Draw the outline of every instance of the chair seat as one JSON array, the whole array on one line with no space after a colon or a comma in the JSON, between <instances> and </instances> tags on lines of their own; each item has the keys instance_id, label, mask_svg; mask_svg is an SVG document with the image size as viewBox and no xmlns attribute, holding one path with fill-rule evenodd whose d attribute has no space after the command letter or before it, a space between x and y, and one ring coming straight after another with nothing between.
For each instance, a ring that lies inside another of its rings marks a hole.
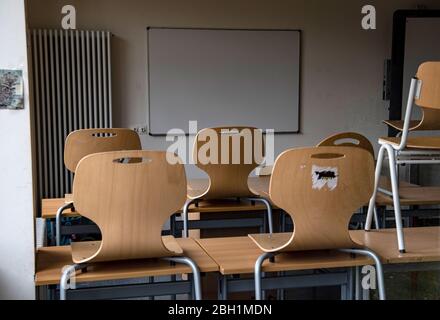
<instances>
[{"instance_id":1,"label":"chair seat","mask_svg":"<svg viewBox=\"0 0 440 320\"><path fill-rule=\"evenodd\" d=\"M72 242L71 245L72 260L76 263L80 263L88 259L93 256L98 252L101 245L101 241L85 241L83 242Z\"/></svg>"},{"instance_id":2,"label":"chair seat","mask_svg":"<svg viewBox=\"0 0 440 320\"><path fill-rule=\"evenodd\" d=\"M96 254L99 250L101 246L101 241L85 241L83 242L72 242L71 245L72 260L76 263L82 263L86 262ZM183 250L179 244L173 236L163 236L162 239L164 246L174 255L179 255L183 254Z\"/></svg>"},{"instance_id":3,"label":"chair seat","mask_svg":"<svg viewBox=\"0 0 440 320\"><path fill-rule=\"evenodd\" d=\"M402 120L384 120L383 123L397 130L402 131L403 131L404 121ZM419 125L421 122L421 120L411 120L409 126L409 131L417 130Z\"/></svg>"},{"instance_id":4,"label":"chair seat","mask_svg":"<svg viewBox=\"0 0 440 320\"><path fill-rule=\"evenodd\" d=\"M440 137L409 137L407 140L406 148L409 149L433 150L440 150ZM400 137L383 137L379 139L379 143L382 144L387 143L397 147L400 143L401 139Z\"/></svg>"},{"instance_id":5,"label":"chair seat","mask_svg":"<svg viewBox=\"0 0 440 320\"><path fill-rule=\"evenodd\" d=\"M104 281L146 277L151 276L166 276L185 273L191 273L191 268L183 264L175 264L159 259L138 259L140 260L118 261L92 263L88 265L87 272L78 273L76 278L77 282ZM45 285L58 284L64 267L72 264L71 250L70 246L58 246L37 248L36 263L35 284L38 286ZM184 256L191 258L198 266L202 272L218 272L218 266L198 244L193 239L185 238L175 239L184 252Z\"/></svg>"},{"instance_id":6,"label":"chair seat","mask_svg":"<svg viewBox=\"0 0 440 320\"><path fill-rule=\"evenodd\" d=\"M256 260L263 252L250 237L226 237L224 238L208 238L196 240L200 245L218 265L222 275L243 274L253 274ZM272 272L302 270L320 269L359 266L373 263L368 257L357 255L354 257L347 253L340 252L335 250L317 250L315 251L307 251L285 252L277 254L274 262L267 260L263 263L263 272Z\"/></svg>"},{"instance_id":7,"label":"chair seat","mask_svg":"<svg viewBox=\"0 0 440 320\"><path fill-rule=\"evenodd\" d=\"M209 179L193 179L187 181L187 195L188 199L195 199L199 198L204 194L206 193L209 187Z\"/></svg>"},{"instance_id":8,"label":"chair seat","mask_svg":"<svg viewBox=\"0 0 440 320\"><path fill-rule=\"evenodd\" d=\"M258 247L264 251L272 251L277 249L283 246L288 243L292 235L292 232L288 232L286 233L263 234L249 234L249 236L255 243Z\"/></svg>"},{"instance_id":9,"label":"chair seat","mask_svg":"<svg viewBox=\"0 0 440 320\"><path fill-rule=\"evenodd\" d=\"M191 200L193 200L201 198L207 193L210 186L210 182L209 179L192 179L187 181L187 198ZM258 194L258 193L253 190L252 187L252 179L255 180L255 177L248 178L248 184L250 189L250 193L247 195L242 197L252 197ZM210 199L216 200L216 198L207 198Z\"/></svg>"},{"instance_id":10,"label":"chair seat","mask_svg":"<svg viewBox=\"0 0 440 320\"><path fill-rule=\"evenodd\" d=\"M267 233L261 234L250 234L248 235L260 249L266 252L271 252L278 251L282 250L289 241L292 236L292 232L288 232L286 233L277 233L271 234ZM354 241L350 247L356 247L361 245ZM345 247L340 247L343 248Z\"/></svg>"}]
</instances>

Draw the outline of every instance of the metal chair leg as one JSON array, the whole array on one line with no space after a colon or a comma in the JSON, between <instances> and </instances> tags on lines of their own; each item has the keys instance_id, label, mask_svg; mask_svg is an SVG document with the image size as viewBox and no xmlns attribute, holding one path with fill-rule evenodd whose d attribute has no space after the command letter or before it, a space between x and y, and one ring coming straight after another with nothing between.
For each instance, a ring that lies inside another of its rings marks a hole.
<instances>
[{"instance_id":1,"label":"metal chair leg","mask_svg":"<svg viewBox=\"0 0 440 320\"><path fill-rule=\"evenodd\" d=\"M221 300L227 300L228 298L228 275L223 275L222 277L221 286L221 290L222 294L221 296Z\"/></svg>"},{"instance_id":2,"label":"metal chair leg","mask_svg":"<svg viewBox=\"0 0 440 320\"><path fill-rule=\"evenodd\" d=\"M405 252L405 248L403 230L402 223L401 210L400 203L399 190L397 175L395 164L395 151L391 145L385 144L384 146L387 151L388 155L389 162L391 183L393 196L393 200L395 216L395 221L397 233L398 247L400 252L403 253Z\"/></svg>"},{"instance_id":3,"label":"metal chair leg","mask_svg":"<svg viewBox=\"0 0 440 320\"><path fill-rule=\"evenodd\" d=\"M74 208L73 203L67 203L58 209L56 215L56 246L60 246L61 244L61 227L62 213L65 211L63 210Z\"/></svg>"},{"instance_id":4,"label":"metal chair leg","mask_svg":"<svg viewBox=\"0 0 440 320\"><path fill-rule=\"evenodd\" d=\"M375 229L378 230L380 229L379 220L378 215L377 208L375 205L374 207L373 213L374 215Z\"/></svg>"},{"instance_id":5,"label":"metal chair leg","mask_svg":"<svg viewBox=\"0 0 440 320\"><path fill-rule=\"evenodd\" d=\"M197 300L201 300L202 298L201 282L201 278L200 271L196 263L191 259L187 257L165 257L167 258L163 258L163 260L170 261L187 265L191 268L193 276L194 287L194 291L195 299Z\"/></svg>"},{"instance_id":6,"label":"metal chair leg","mask_svg":"<svg viewBox=\"0 0 440 320\"><path fill-rule=\"evenodd\" d=\"M189 219L188 214L189 206L197 201L196 199L191 199L186 201L182 211L183 227L183 236L184 238L188 238L189 236L188 221Z\"/></svg>"},{"instance_id":7,"label":"metal chair leg","mask_svg":"<svg viewBox=\"0 0 440 320\"><path fill-rule=\"evenodd\" d=\"M272 212L272 208L270 203L267 199L260 197L256 197L254 198L246 198L247 200L256 202L260 202L264 204L266 206L267 210L267 218L268 222L269 232L271 235L273 232L273 225Z\"/></svg>"},{"instance_id":8,"label":"metal chair leg","mask_svg":"<svg viewBox=\"0 0 440 320\"><path fill-rule=\"evenodd\" d=\"M360 270L359 266L356 266L355 269L355 300L360 300Z\"/></svg>"},{"instance_id":9,"label":"metal chair leg","mask_svg":"<svg viewBox=\"0 0 440 320\"><path fill-rule=\"evenodd\" d=\"M72 275L75 276L76 272L77 271L86 268L86 264L73 264L75 265L68 266L63 269L62 274L60 280L60 300L66 300L67 291L70 287L70 289L74 289L69 286L70 278L71 280Z\"/></svg>"},{"instance_id":10,"label":"metal chair leg","mask_svg":"<svg viewBox=\"0 0 440 320\"><path fill-rule=\"evenodd\" d=\"M262 271L262 265L265 260L270 258L274 256L276 254L272 253L268 253L266 252L259 256L255 264L254 270L255 290L255 300L262 300L261 275Z\"/></svg>"},{"instance_id":11,"label":"metal chair leg","mask_svg":"<svg viewBox=\"0 0 440 320\"><path fill-rule=\"evenodd\" d=\"M341 252L351 253L358 254L370 257L374 260L376 266L377 280L379 295L379 299L381 300L385 300L386 298L385 291L384 276L382 264L379 257L378 258L377 254L370 250L366 249L340 249Z\"/></svg>"},{"instance_id":12,"label":"metal chair leg","mask_svg":"<svg viewBox=\"0 0 440 320\"><path fill-rule=\"evenodd\" d=\"M381 147L378 154L375 173L375 180L373 193L371 198L369 204L366 221L365 224L365 230L368 231L371 229L371 224L374 212L375 205L376 199L379 183L383 160L385 148L386 147L382 146Z\"/></svg>"}]
</instances>

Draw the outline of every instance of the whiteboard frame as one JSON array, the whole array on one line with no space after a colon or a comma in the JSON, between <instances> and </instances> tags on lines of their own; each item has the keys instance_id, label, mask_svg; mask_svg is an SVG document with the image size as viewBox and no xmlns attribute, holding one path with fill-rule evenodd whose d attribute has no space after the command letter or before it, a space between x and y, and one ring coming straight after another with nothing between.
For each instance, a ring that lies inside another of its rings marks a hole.
<instances>
[{"instance_id":1,"label":"whiteboard frame","mask_svg":"<svg viewBox=\"0 0 440 320\"><path fill-rule=\"evenodd\" d=\"M168 135L165 133L151 133L151 112L150 89L150 54L149 31L151 29L171 29L194 30L217 30L240 31L294 31L299 33L299 57L298 75L299 79L298 84L298 130L294 131L274 131L275 134L301 134L301 107L302 97L301 92L302 68L302 30L298 29L280 28L225 28L203 27L174 27L166 26L168 27L158 26L146 26L146 35L147 39L146 43L147 59L147 82L146 86L147 94L147 115L148 119L147 123L149 136L155 137L162 137ZM189 136L189 132L185 132L184 136ZM200 130L201 128L197 128Z\"/></svg>"}]
</instances>

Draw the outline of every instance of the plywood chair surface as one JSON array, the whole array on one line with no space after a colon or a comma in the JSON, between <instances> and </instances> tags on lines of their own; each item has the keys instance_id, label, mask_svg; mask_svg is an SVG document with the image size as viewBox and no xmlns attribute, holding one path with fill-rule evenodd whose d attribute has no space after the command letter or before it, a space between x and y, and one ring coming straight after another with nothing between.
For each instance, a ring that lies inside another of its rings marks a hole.
<instances>
[{"instance_id":1,"label":"plywood chair surface","mask_svg":"<svg viewBox=\"0 0 440 320\"><path fill-rule=\"evenodd\" d=\"M65 165L69 171L74 172L79 161L84 157L90 154L103 152L125 150L141 150L141 143L138 134L134 131L130 129L120 128L106 128L104 129L83 129L71 132L66 139L64 153L64 159Z\"/></svg>"},{"instance_id":2,"label":"plywood chair surface","mask_svg":"<svg viewBox=\"0 0 440 320\"><path fill-rule=\"evenodd\" d=\"M72 255L75 263L160 257L174 255L178 255L182 253L174 238L161 236L162 226L171 215L182 207L186 199L186 180L184 166L180 164L173 165L168 163L166 159L166 151L139 151L133 150L102 153L87 156L79 162L76 173L73 190L73 198L77 212L83 216L95 222L101 230L102 236L102 241L77 243L72 244ZM130 159L122 163L121 159Z\"/></svg>"},{"instance_id":3,"label":"plywood chair surface","mask_svg":"<svg viewBox=\"0 0 440 320\"><path fill-rule=\"evenodd\" d=\"M411 120L409 124L409 131L417 131L440 130L440 110L427 108L422 107L422 111L423 115L421 120ZM384 120L383 122L389 126L399 131L403 131L404 125L404 120Z\"/></svg>"},{"instance_id":4,"label":"plywood chair surface","mask_svg":"<svg viewBox=\"0 0 440 320\"><path fill-rule=\"evenodd\" d=\"M419 106L424 108L440 110L440 61L430 61L421 64L418 69L417 74L417 78L422 81L420 95L415 99L415 103Z\"/></svg>"},{"instance_id":5,"label":"plywood chair surface","mask_svg":"<svg viewBox=\"0 0 440 320\"><path fill-rule=\"evenodd\" d=\"M362 148L370 152L374 157L374 149L370 141L366 137L361 134L354 132L345 132L339 133L333 135L326 138L317 145L318 147L327 146L349 146Z\"/></svg>"},{"instance_id":6,"label":"plywood chair surface","mask_svg":"<svg viewBox=\"0 0 440 320\"><path fill-rule=\"evenodd\" d=\"M406 148L409 149L433 150L440 150L440 136L436 137L428 136L421 137L407 137ZM381 137L379 140L380 143L387 143L395 146L399 146L401 142L401 137Z\"/></svg>"},{"instance_id":7,"label":"plywood chair surface","mask_svg":"<svg viewBox=\"0 0 440 320\"><path fill-rule=\"evenodd\" d=\"M138 278L166 276L192 272L191 268L186 265L178 263L173 265L167 261L160 259L148 259L125 260L93 263L87 264L87 272L77 272L76 277L77 283L95 281L107 281ZM71 250L70 246L52 246L50 247L41 247L37 249L36 256L35 286L59 284L63 269L67 265L72 264ZM188 238L179 238L175 240L183 250L183 255L192 259L199 267L201 272L218 272L218 266L198 244L195 240Z\"/></svg>"},{"instance_id":8,"label":"plywood chair surface","mask_svg":"<svg viewBox=\"0 0 440 320\"><path fill-rule=\"evenodd\" d=\"M370 152L362 148L344 147L313 147L287 150L278 157L275 163L269 190L271 200L275 205L284 210L291 216L295 226L294 232L289 234L265 235L249 235L261 249L266 252L285 251L320 250L357 247L349 235L348 227L351 216L355 210L367 203L373 191L374 175L374 161Z\"/></svg>"},{"instance_id":9,"label":"plywood chair surface","mask_svg":"<svg viewBox=\"0 0 440 320\"><path fill-rule=\"evenodd\" d=\"M430 61L421 64L418 69L417 77L421 82L420 94L415 99L415 104L419 106L422 110L422 120L411 120L409 127L409 131L434 130L440 130L440 61ZM399 131L403 131L404 121L398 120L387 120L383 122Z\"/></svg>"},{"instance_id":10,"label":"plywood chair surface","mask_svg":"<svg viewBox=\"0 0 440 320\"><path fill-rule=\"evenodd\" d=\"M404 121L402 120L383 120L383 123L397 130L402 131L403 131L404 123ZM413 131L417 129L420 124L421 120L411 120L409 124L409 131Z\"/></svg>"},{"instance_id":11,"label":"plywood chair surface","mask_svg":"<svg viewBox=\"0 0 440 320\"><path fill-rule=\"evenodd\" d=\"M248 176L260 163L253 154L264 156L264 144L262 132L256 128L235 126L233 127L227 127L209 128L201 130L197 135L195 139L193 151L193 158L197 166L208 174L209 178L209 184L207 188L202 190L192 190L189 195L189 199L195 199L203 197L205 199L216 199L232 197L241 197L254 196L248 185ZM212 154L209 152L205 152L209 142L214 140L218 141L217 145L212 148L218 154ZM238 152L233 153L234 139L239 139L239 157L235 156ZM216 163L208 163L202 159L204 155L212 156L217 159ZM240 134L252 132L251 139L240 138ZM236 129L236 133L232 132Z\"/></svg>"}]
</instances>

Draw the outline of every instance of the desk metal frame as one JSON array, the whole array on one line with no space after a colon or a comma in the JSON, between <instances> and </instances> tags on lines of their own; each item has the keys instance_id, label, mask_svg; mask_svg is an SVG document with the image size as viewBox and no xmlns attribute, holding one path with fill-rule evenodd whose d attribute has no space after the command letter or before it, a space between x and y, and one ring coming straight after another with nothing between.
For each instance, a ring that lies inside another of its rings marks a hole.
<instances>
[{"instance_id":1,"label":"desk metal frame","mask_svg":"<svg viewBox=\"0 0 440 320\"><path fill-rule=\"evenodd\" d=\"M163 296L183 294L187 294L194 298L194 292L191 279L192 275L187 275L189 276L188 280L166 281L154 282L152 277L146 277L146 281L141 283L130 283L130 281L118 281L118 284L108 284L108 282L104 281L93 282L93 286L89 282L77 284L75 290L66 290L65 300L91 300L114 299L128 299L144 297L150 299L151 299L157 296ZM47 290L49 299L58 299L60 289L59 285L48 285Z\"/></svg>"},{"instance_id":2,"label":"desk metal frame","mask_svg":"<svg viewBox=\"0 0 440 320\"><path fill-rule=\"evenodd\" d=\"M341 286L341 300L353 299L354 293L354 268L349 268L323 269L319 269L312 271L294 271L278 272L276 276L266 276L261 279L261 286L264 295L264 291L269 290L276 289L280 290L298 288L320 287L325 286ZM253 277L247 278L240 278L240 275L223 275L219 274L218 296L219 300L228 300L228 293L241 292L255 292L255 283Z\"/></svg>"},{"instance_id":3,"label":"desk metal frame","mask_svg":"<svg viewBox=\"0 0 440 320\"><path fill-rule=\"evenodd\" d=\"M59 294L60 300L66 300L67 298L94 299L115 299L151 296L169 295L173 295L185 293L190 293L195 300L202 300L201 281L200 270L195 262L190 258L182 256L183 257L170 257L162 258L162 260L168 261L172 264L179 263L184 264L190 267L192 271L191 275L192 281L181 281L177 281L175 275L170 275L172 281L153 283L154 278L149 276L149 283L111 286L98 286L92 287L71 289L69 285L71 277L76 271L87 272L87 264L76 264L64 269L61 276L59 288ZM188 282L190 287L188 289Z\"/></svg>"},{"instance_id":4,"label":"desk metal frame","mask_svg":"<svg viewBox=\"0 0 440 320\"><path fill-rule=\"evenodd\" d=\"M270 202L266 199L262 197L245 197L241 198L237 198L239 203L241 199L251 201L252 204L255 204L255 202L259 202L263 203L266 207L266 211L265 220L263 220L263 230L265 230L268 225L268 230L272 235L273 231L272 208ZM189 221L189 206L194 203L197 208L199 202L203 200L202 198L193 199L187 200L183 208L181 216L183 221L183 237L189 237L189 228L190 230ZM222 220L217 220L217 228L225 228L225 226L219 224ZM247 225L243 225L242 227L247 227ZM232 214L234 212L227 212ZM197 229L203 229L202 227ZM262 210L257 210L260 211Z\"/></svg>"},{"instance_id":5,"label":"desk metal frame","mask_svg":"<svg viewBox=\"0 0 440 320\"><path fill-rule=\"evenodd\" d=\"M341 300L368 300L370 291L361 288L361 266L353 267L329 269L319 269L312 271L304 271L278 272L276 276L267 276L262 278L261 285L263 292L263 298L265 290L280 289L282 290L287 289L317 287L332 286L341 286ZM218 281L218 300L228 300L228 293L241 292L251 292L255 290L254 281L253 277L247 278L240 278L240 275L223 275L219 274ZM440 261L436 262L400 263L383 264L384 273L397 272L412 272L433 271L440 270Z\"/></svg>"}]
</instances>

